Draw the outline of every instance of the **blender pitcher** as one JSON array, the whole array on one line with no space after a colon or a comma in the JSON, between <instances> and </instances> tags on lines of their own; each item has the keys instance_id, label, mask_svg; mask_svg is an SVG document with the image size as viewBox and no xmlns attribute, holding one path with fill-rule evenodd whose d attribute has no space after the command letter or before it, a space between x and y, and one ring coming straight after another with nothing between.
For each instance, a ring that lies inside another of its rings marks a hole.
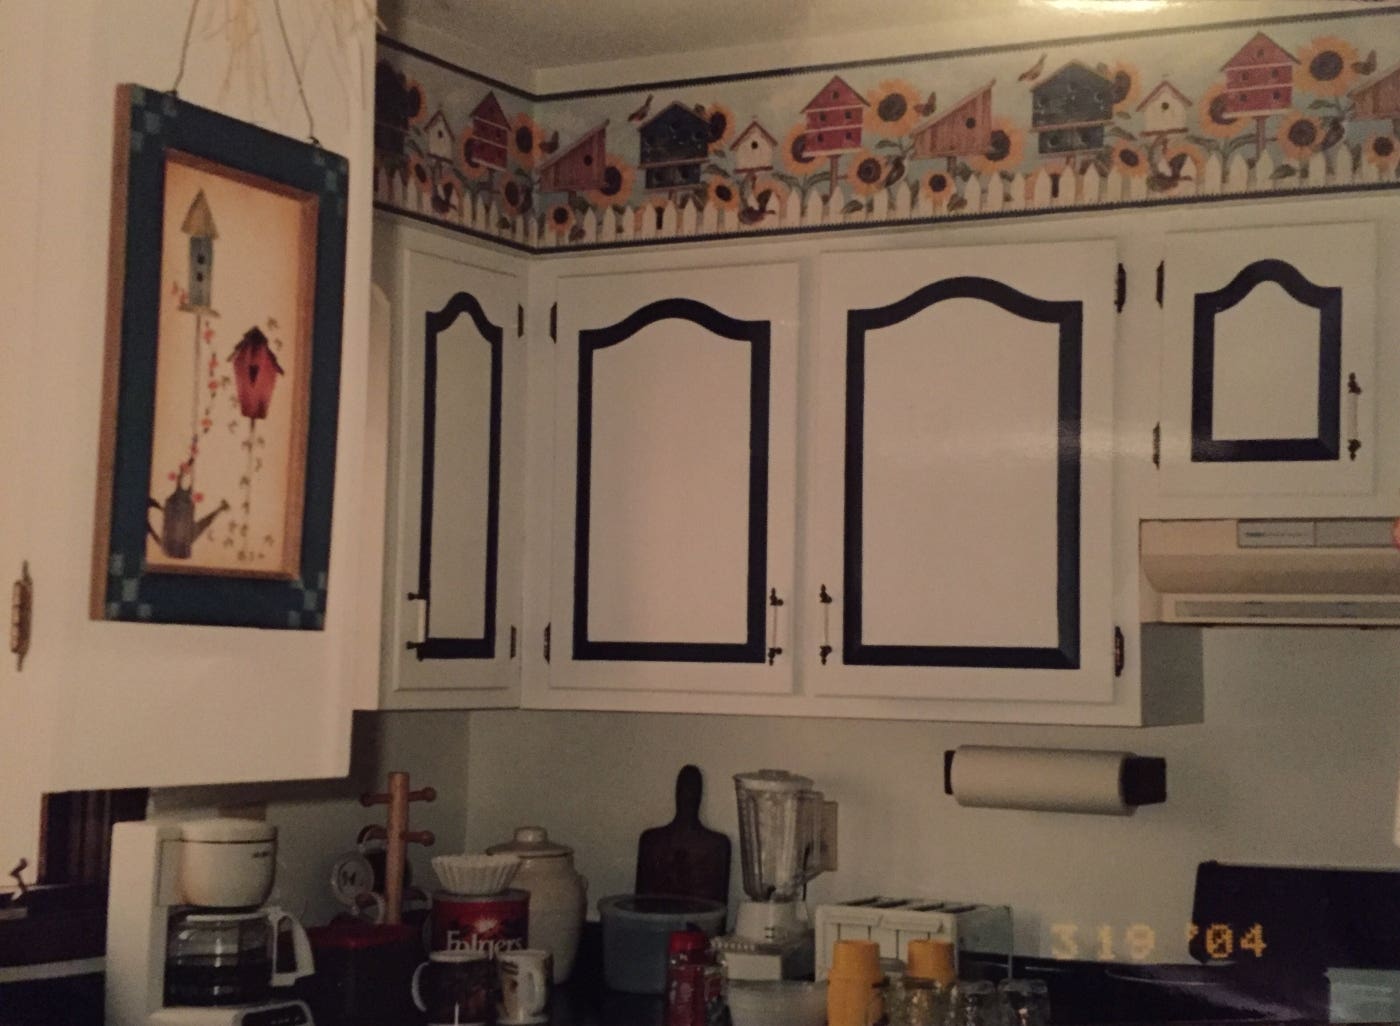
<instances>
[{"instance_id":1,"label":"blender pitcher","mask_svg":"<svg viewBox=\"0 0 1400 1026\"><path fill-rule=\"evenodd\" d=\"M741 905L736 932L775 941L807 929L801 899L805 884L820 873L817 850L822 800L811 779L780 770L763 770L735 775L739 820L741 860L744 890L751 900Z\"/></svg>"}]
</instances>

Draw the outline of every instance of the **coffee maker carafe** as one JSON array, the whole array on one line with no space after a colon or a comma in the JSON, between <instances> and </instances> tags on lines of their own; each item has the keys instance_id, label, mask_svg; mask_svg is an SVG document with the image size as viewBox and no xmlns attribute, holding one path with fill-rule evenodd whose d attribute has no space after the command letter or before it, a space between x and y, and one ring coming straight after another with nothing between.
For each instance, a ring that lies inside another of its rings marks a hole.
<instances>
[{"instance_id":1,"label":"coffee maker carafe","mask_svg":"<svg viewBox=\"0 0 1400 1026\"><path fill-rule=\"evenodd\" d=\"M113 835L106 961L106 1023L115 1026L311 1026L309 1009L301 1001L277 998L272 988L288 986L312 972L312 952L304 928L287 911L263 905L271 891L275 869L276 827L258 820L215 819L183 822L141 822L116 824ZM277 972L279 950L290 943L292 968Z\"/></svg>"}]
</instances>

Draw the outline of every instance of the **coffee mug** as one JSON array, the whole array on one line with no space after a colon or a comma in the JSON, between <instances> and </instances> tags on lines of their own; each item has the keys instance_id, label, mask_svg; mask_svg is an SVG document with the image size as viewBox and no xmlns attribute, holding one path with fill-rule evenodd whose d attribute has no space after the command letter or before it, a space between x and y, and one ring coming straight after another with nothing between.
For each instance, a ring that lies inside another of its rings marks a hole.
<instances>
[{"instance_id":1,"label":"coffee mug","mask_svg":"<svg viewBox=\"0 0 1400 1026\"><path fill-rule=\"evenodd\" d=\"M431 951L428 961L420 964L414 972L411 984L412 999L419 1011L426 1013L429 1026L482 1026L492 1021L497 1000L497 984L495 968L486 951L474 950Z\"/></svg>"},{"instance_id":2,"label":"coffee mug","mask_svg":"<svg viewBox=\"0 0 1400 1026\"><path fill-rule=\"evenodd\" d=\"M553 976L552 957L549 951L542 949L522 949L500 952L497 956L500 977L499 1010L497 1022L501 1024L525 1024L542 1023L548 1020L547 1010Z\"/></svg>"}]
</instances>

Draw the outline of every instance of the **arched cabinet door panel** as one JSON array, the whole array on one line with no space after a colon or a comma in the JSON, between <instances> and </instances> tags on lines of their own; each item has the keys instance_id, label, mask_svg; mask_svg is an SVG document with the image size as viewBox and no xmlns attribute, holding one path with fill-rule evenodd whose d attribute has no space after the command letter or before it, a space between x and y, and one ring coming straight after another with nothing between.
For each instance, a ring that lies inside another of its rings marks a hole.
<instances>
[{"instance_id":1,"label":"arched cabinet door panel","mask_svg":"<svg viewBox=\"0 0 1400 1026\"><path fill-rule=\"evenodd\" d=\"M816 415L808 565L824 598L824 650L806 664L813 692L831 695L1057 701L1107 701L1112 693L1111 478L1115 245L1111 242L968 248L834 255L821 260Z\"/></svg>"},{"instance_id":2,"label":"arched cabinet door panel","mask_svg":"<svg viewBox=\"0 0 1400 1026\"><path fill-rule=\"evenodd\" d=\"M550 687L781 693L792 689L789 601L793 571L797 276L790 264L561 279L558 288L555 481Z\"/></svg>"},{"instance_id":3,"label":"arched cabinet door panel","mask_svg":"<svg viewBox=\"0 0 1400 1026\"><path fill-rule=\"evenodd\" d=\"M429 234L395 224L390 261L397 266L379 275L393 284L394 321L389 502L389 566L386 574L385 705L421 708L507 703L519 690L519 418L522 395L519 289L517 278L468 261L475 255Z\"/></svg>"},{"instance_id":4,"label":"arched cabinet door panel","mask_svg":"<svg viewBox=\"0 0 1400 1026\"><path fill-rule=\"evenodd\" d=\"M1375 299L1376 233L1370 224L1342 224L1221 232L1169 234L1164 263L1161 440L1162 487L1169 494L1304 495L1370 495L1375 488Z\"/></svg>"}]
</instances>

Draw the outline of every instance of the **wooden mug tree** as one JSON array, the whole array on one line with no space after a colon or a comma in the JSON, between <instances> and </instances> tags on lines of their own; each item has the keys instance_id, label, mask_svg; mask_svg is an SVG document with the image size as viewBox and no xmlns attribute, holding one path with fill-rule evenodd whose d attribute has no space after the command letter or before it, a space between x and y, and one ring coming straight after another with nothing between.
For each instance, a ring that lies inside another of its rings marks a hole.
<instances>
[{"instance_id":1,"label":"wooden mug tree","mask_svg":"<svg viewBox=\"0 0 1400 1026\"><path fill-rule=\"evenodd\" d=\"M388 809L384 837L386 846L385 859L385 923L397 924L402 922L403 887L407 844L414 843L431 846L436 842L432 831L409 831L409 802L419 801L432 802L437 796L432 786L410 791L408 772L389 772L387 792L367 793L361 796L361 804L366 807L387 803Z\"/></svg>"}]
</instances>

